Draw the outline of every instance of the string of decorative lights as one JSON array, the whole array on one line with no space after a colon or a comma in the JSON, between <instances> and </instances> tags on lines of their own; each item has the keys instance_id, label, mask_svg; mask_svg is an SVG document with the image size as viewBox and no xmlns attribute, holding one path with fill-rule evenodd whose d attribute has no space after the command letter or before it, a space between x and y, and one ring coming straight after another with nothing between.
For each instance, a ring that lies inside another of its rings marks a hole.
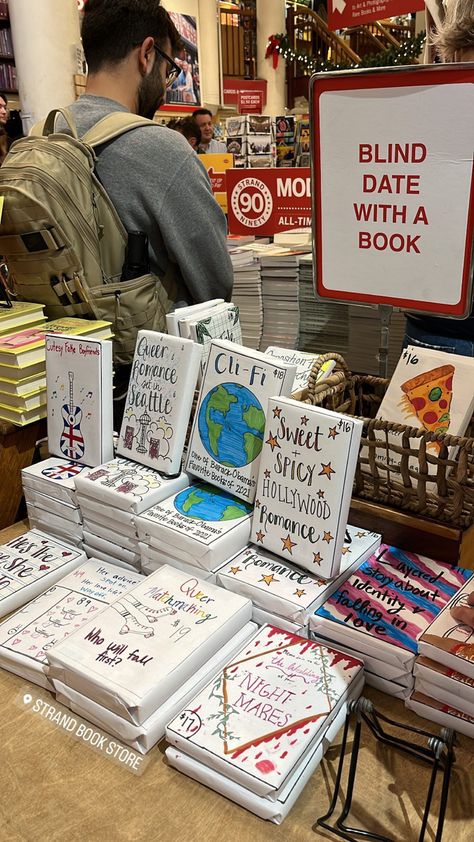
<instances>
[{"instance_id":1,"label":"string of decorative lights","mask_svg":"<svg viewBox=\"0 0 474 842\"><path fill-rule=\"evenodd\" d=\"M423 30L416 37L408 40L399 47L393 46L384 51L366 56L356 63L335 63L303 53L298 53L291 48L288 36L282 33L269 36L266 55L273 58L273 65L276 69L279 55L289 62L296 62L303 67L308 75L313 73L360 68L380 67L411 64L414 58L420 54L427 35Z\"/></svg>"}]
</instances>

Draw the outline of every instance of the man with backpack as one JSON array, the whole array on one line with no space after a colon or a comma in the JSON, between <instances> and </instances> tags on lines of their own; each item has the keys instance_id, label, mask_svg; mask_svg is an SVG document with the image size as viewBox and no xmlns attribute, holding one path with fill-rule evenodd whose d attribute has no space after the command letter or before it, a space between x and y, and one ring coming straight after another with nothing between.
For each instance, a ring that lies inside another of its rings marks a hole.
<instances>
[{"instance_id":1,"label":"man with backpack","mask_svg":"<svg viewBox=\"0 0 474 842\"><path fill-rule=\"evenodd\" d=\"M179 35L166 11L157 0L90 0L85 7L82 29L84 50L89 72L85 94L68 108L54 111L26 137L15 143L0 170L0 195L4 200L0 242L0 251L6 258L18 297L45 304L48 317L76 316L111 320L114 337L114 361L116 369L131 363L138 329L166 330L165 314L176 305L201 302L218 297L230 300L234 275L226 247L226 221L212 193L207 173L185 138L150 120L164 100L166 88L181 70L171 57L180 49ZM128 242L143 245L138 261L136 252L124 268Z\"/></svg>"},{"instance_id":2,"label":"man with backpack","mask_svg":"<svg viewBox=\"0 0 474 842\"><path fill-rule=\"evenodd\" d=\"M174 303L195 303L217 297L230 298L233 280L232 269L226 246L226 220L213 198L207 174L185 140L158 124L153 127L136 128L98 150L96 171L127 231L144 231L148 236L151 270L162 279L170 277L177 282ZM85 7L82 29L83 45L89 73L85 94L70 107L80 136L112 111L128 111L151 119L165 98L166 86L173 82L180 70L170 57L179 51L179 35L165 9L155 0L90 0Z\"/></svg>"}]
</instances>

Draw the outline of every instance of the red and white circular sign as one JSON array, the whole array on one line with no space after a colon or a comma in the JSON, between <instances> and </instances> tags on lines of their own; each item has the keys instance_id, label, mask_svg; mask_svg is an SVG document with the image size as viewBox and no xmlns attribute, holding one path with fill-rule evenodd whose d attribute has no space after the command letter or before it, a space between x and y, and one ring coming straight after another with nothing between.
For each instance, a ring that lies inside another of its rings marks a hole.
<instances>
[{"instance_id":1,"label":"red and white circular sign","mask_svg":"<svg viewBox=\"0 0 474 842\"><path fill-rule=\"evenodd\" d=\"M250 176L239 181L235 186L231 194L231 202L232 210L237 220L243 225L249 228L257 228L266 223L271 217L273 210L273 200L271 192L267 185L258 178Z\"/></svg>"}]
</instances>

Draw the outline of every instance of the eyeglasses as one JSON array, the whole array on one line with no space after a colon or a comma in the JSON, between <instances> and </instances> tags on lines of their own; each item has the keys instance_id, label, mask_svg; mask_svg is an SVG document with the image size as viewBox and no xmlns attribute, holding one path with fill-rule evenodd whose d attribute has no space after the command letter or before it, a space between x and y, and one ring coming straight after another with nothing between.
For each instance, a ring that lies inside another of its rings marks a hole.
<instances>
[{"instance_id":1,"label":"eyeglasses","mask_svg":"<svg viewBox=\"0 0 474 842\"><path fill-rule=\"evenodd\" d=\"M167 64L166 75L166 87L169 87L181 73L181 69L178 64L154 43L153 46L158 55L162 58L166 60Z\"/></svg>"}]
</instances>

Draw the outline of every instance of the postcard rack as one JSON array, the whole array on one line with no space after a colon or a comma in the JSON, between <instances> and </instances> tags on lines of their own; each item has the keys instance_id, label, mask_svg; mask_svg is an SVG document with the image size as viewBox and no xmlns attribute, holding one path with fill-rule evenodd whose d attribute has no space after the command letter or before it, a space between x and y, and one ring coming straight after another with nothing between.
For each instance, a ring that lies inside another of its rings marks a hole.
<instances>
[{"instance_id":1,"label":"postcard rack","mask_svg":"<svg viewBox=\"0 0 474 842\"><path fill-rule=\"evenodd\" d=\"M433 842L441 842L449 789L451 772L455 759L455 733L450 729L442 728L437 736L429 732L391 720L376 710L371 701L361 696L357 701L351 702L346 718L332 800L327 813L317 819L313 827L314 832L321 827L337 837L355 842L360 839L373 839L379 842L395 842L391 838L365 829L350 827L345 823L350 813L356 777L359 752L363 723L369 728L376 740L426 763L432 768L421 824L418 842L424 841L438 773L442 774L441 792L436 833ZM345 761L347 740L350 723L355 720L353 743L350 755L350 763L346 786L346 794L339 817L335 821L334 826L328 823L336 811ZM383 728L384 723L400 731L419 735L427 740L426 745L418 744L401 736L393 736Z\"/></svg>"}]
</instances>

